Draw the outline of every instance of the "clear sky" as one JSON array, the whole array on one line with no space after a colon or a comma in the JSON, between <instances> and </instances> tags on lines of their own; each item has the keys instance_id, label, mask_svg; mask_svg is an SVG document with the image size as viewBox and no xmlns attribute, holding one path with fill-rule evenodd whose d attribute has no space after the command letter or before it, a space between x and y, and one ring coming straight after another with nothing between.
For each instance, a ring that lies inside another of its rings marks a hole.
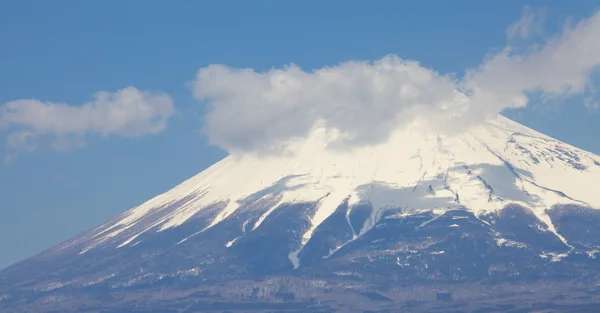
<instances>
[{"instance_id":1,"label":"clear sky","mask_svg":"<svg viewBox=\"0 0 600 313\"><path fill-rule=\"evenodd\" d=\"M308 71L352 60L377 60L389 54L420 62L423 67L463 76L465 69L479 66L485 57L507 46L507 29L521 18L526 5L546 22L530 28L539 38L561 31L565 23L590 17L600 5L597 1L331 1L79 1L72 0L48 1L6 0L0 3L0 104L6 111L0 111L0 155L4 160L0 167L0 269L82 232L166 190L207 167L227 154L225 150L208 144L208 139L202 132L206 103L194 98L194 80L198 70L212 64L223 64L236 68L251 68L259 72L293 63ZM600 114L594 106L598 97L583 94L544 101L533 93L527 107L504 113L521 123L578 147L600 154ZM56 110L45 115L37 113L49 103L80 107L91 102L106 109L76 111L53 104ZM28 115L8 115L6 110L21 105L35 111ZM122 103L135 103L124 113L117 109ZM117 92L132 85L127 94ZM24 124L30 131L15 130ZM111 92L103 96L93 96L101 91Z\"/></svg>"}]
</instances>

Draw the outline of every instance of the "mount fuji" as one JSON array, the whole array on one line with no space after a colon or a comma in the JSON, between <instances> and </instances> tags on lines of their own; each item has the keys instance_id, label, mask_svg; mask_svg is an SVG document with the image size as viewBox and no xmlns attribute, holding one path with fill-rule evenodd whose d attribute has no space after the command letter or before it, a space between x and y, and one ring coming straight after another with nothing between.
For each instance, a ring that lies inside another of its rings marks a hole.
<instances>
[{"instance_id":1,"label":"mount fuji","mask_svg":"<svg viewBox=\"0 0 600 313\"><path fill-rule=\"evenodd\" d=\"M391 134L385 142L376 145L344 149L328 146L328 131L317 128L307 140L295 143L294 153L231 155L167 192L152 199L91 230L0 272L0 312L204 312L209 311L376 312L527 312L539 310L600 310L600 187L600 157L547 136L500 116L461 133L438 134L414 124Z\"/></svg>"}]
</instances>

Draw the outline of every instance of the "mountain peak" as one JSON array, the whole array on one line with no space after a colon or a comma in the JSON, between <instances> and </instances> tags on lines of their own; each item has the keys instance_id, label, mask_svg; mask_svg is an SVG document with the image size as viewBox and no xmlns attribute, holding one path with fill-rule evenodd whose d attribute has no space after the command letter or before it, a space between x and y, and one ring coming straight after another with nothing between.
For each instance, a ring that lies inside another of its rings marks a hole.
<instances>
[{"instance_id":1,"label":"mountain peak","mask_svg":"<svg viewBox=\"0 0 600 313\"><path fill-rule=\"evenodd\" d=\"M118 290L128 297L151 297L159 285L173 292L170 299L179 298L183 289L190 300L202 293L226 301L267 301L276 308L282 294L315 304L329 297L342 297L349 289L366 296L375 288L393 294L391 287L403 282L417 288L431 285L456 290L470 289L475 282L483 294L510 293L515 279L550 277L557 279L560 293L569 288L568 279L598 274L594 261L599 250L600 195L596 190L600 175L600 157L546 136L499 115L494 119L464 132L449 135L426 131L418 125L394 132L385 143L344 149L327 146L330 133L317 129L308 140L297 143L294 153L278 155L231 155L172 189L71 240L1 272L0 310L5 303L24 305L39 298L41 308L53 303L55 309L68 310L66 299L80 295L78 299L91 299L98 289L108 293ZM542 281L538 286L545 296L558 292ZM138 306L134 302L116 305L120 309ZM97 307L105 307L102 301L90 300ZM207 302L198 308L206 310L214 305ZM500 279L506 285L486 284ZM375 293L376 299L389 299L380 293ZM485 299L474 294L471 299Z\"/></svg>"},{"instance_id":2,"label":"mountain peak","mask_svg":"<svg viewBox=\"0 0 600 313\"><path fill-rule=\"evenodd\" d=\"M376 224L386 209L394 209L404 214L426 210L446 210L460 207L472 211L477 215L499 210L512 202L529 208L552 230L555 230L544 211L557 204L577 204L585 206L600 207L600 196L593 191L595 181L600 180L600 157L546 136L499 115L497 118L465 132L448 136L424 131L418 127L406 128L391 135L387 142L371 146L342 150L326 148L325 132L317 130L294 154L275 156L253 155L229 156L178 186L125 213L97 230L82 249L82 253L102 244L116 242L119 248L134 244L138 236L149 231L161 231L181 225L203 210L215 210L214 217L203 231L225 220L233 213L262 199L269 207L253 224L244 226L247 231L256 230L265 218L277 210L279 205L308 202L315 203L314 215L309 217L311 226L302 236L301 247L309 241L315 229L346 200L350 207L369 202L373 209L365 223L353 231L356 236L363 234Z\"/></svg>"}]
</instances>

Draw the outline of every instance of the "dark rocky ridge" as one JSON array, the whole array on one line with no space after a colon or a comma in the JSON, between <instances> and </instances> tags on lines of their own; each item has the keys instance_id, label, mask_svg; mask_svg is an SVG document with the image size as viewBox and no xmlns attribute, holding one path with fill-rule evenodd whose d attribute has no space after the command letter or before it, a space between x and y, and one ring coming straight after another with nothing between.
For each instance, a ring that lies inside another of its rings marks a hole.
<instances>
[{"instance_id":1,"label":"dark rocky ridge","mask_svg":"<svg viewBox=\"0 0 600 313\"><path fill-rule=\"evenodd\" d=\"M370 206L366 204L349 209L346 201L316 229L311 239L298 254L301 267L295 270L287 255L300 247L301 236L309 226L307 217L313 213L314 203L285 204L266 218L255 231L244 227L244 221L257 219L264 211L265 203L257 201L234 213L221 223L198 234L214 216L214 210L203 210L182 226L158 232L146 232L136 239L139 244L117 248L116 244L98 247L80 255L81 247L76 238L68 247L62 245L0 272L0 312L182 312L227 311L286 311L311 312L404 310L409 311L470 312L478 309L482 312L508 311L527 312L533 308L564 308L580 306L600 310L600 289L600 261L595 257L600 251L600 213L593 209L571 205L554 207L547 212L559 234L566 240L567 245L526 208L511 204L501 211L477 217L467 210L450 210L438 216L431 210L409 215L397 215L401 210L387 210L375 227L358 237L358 232L370 215ZM450 294L451 301L435 301L438 294ZM229 247L225 247L232 238L239 238Z\"/></svg>"}]
</instances>

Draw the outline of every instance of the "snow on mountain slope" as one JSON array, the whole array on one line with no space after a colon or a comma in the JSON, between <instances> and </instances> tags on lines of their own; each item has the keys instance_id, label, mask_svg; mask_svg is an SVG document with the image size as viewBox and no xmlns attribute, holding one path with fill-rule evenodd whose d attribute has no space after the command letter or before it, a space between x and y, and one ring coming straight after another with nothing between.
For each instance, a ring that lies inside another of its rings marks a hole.
<instances>
[{"instance_id":1,"label":"snow on mountain slope","mask_svg":"<svg viewBox=\"0 0 600 313\"><path fill-rule=\"evenodd\" d=\"M349 206L369 202L374 209L371 218L359 229L355 229L355 237L363 234L376 224L384 209L397 209L400 215L425 210L443 211L457 207L465 207L477 215L501 209L509 203L516 203L529 208L556 233L545 211L554 205L573 203L600 209L600 195L597 184L600 180L600 157L556 140L523 126L504 117L499 117L464 133L447 136L429 133L415 124L393 134L385 144L341 151L325 147L330 134L321 129L314 132L311 138L302 144L294 156L229 156L171 190L148 201L93 231L81 253L108 242L117 243L119 247L136 244L135 239L145 231L160 231L181 225L201 210L216 209L217 213L206 229L216 225L244 205L268 196L277 195L276 201L269 202L271 206L253 225L244 224L245 230L253 230L282 203L317 202L316 214L310 217L312 227L303 234L302 245L307 243L315 229L347 199ZM290 255L290 260L296 264L295 257L301 249ZM236 238L232 238L228 245L232 245Z\"/></svg>"}]
</instances>

